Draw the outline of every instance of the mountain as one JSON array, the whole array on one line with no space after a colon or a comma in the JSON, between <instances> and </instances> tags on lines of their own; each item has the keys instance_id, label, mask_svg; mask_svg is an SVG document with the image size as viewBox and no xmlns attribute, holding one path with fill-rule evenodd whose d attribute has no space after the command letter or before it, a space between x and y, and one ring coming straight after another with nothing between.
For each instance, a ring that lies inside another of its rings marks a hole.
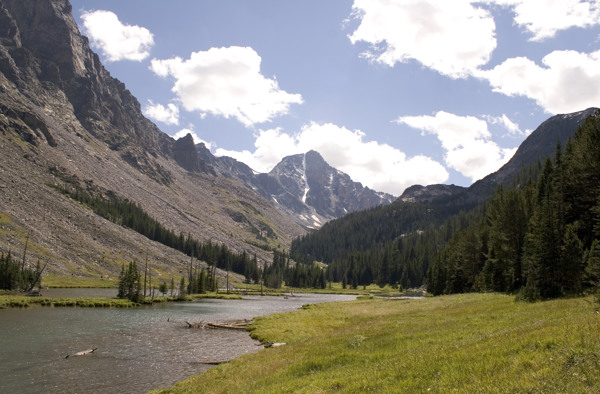
<instances>
[{"instance_id":1,"label":"mountain","mask_svg":"<svg viewBox=\"0 0 600 394\"><path fill-rule=\"evenodd\" d=\"M87 39L80 34L71 14L71 6L67 0L0 0L0 154L0 252L22 255L27 247L27 261L48 263L45 274L97 278L117 275L123 263L147 258L155 275L164 278L180 274L189 263L189 257L98 215L85 203L75 199L75 195L91 195L104 201L130 201L168 230L184 237L226 246L236 253L256 254L259 260L271 261L270 249L287 248L292 238L305 233L305 229L279 210L268 200L253 192L236 179L217 176L217 171L201 158L190 135L176 141L143 116L139 103L120 81L112 77L89 46Z\"/></svg>"},{"instance_id":2,"label":"mountain","mask_svg":"<svg viewBox=\"0 0 600 394\"><path fill-rule=\"evenodd\" d=\"M166 229L185 238L227 246L234 252L257 256L259 261L271 261L274 248L287 249L294 238L348 212L389 203L394 197L370 190L328 165L317 152L287 157L268 174L258 174L246 165L228 157L215 157L202 145L196 146L190 134L175 141L143 116L139 103L123 83L112 77L89 46L88 39L79 33L68 0L0 0L0 156L0 253L21 253L27 247L27 260L48 262L47 272L52 275L72 275L94 277L115 276L123 263L148 257L158 276L182 272L190 258L96 214L89 204L76 199L75 195L107 201L132 203Z\"/></svg>"},{"instance_id":3,"label":"mountain","mask_svg":"<svg viewBox=\"0 0 600 394\"><path fill-rule=\"evenodd\" d=\"M371 259L373 264L385 258L382 250L387 250L388 254L397 255L407 254L422 264L424 259L423 250L433 251L449 239L452 232L460 228L466 223L465 215L456 217L457 214L471 211L492 195L499 185L509 184L528 166L555 153L558 139L564 146L569 137L574 135L579 126L589 117L598 113L596 107L575 113L553 116L544 122L524 141L510 161L499 170L467 188L451 185L415 185L407 188L397 200L388 205L350 214L329 222L317 231L307 234L293 242L290 253L292 257L298 261L309 263L316 259L328 264L337 261L359 261L355 254L351 259L347 256L355 251L364 252L362 257ZM435 235L427 239L422 239L417 236L430 228ZM406 245L392 246L393 241L405 240ZM421 243L433 242L436 246L424 247ZM444 226L447 219L453 216L457 219ZM419 272L420 278L422 279L424 272ZM412 269L414 273L420 269Z\"/></svg>"},{"instance_id":4,"label":"mountain","mask_svg":"<svg viewBox=\"0 0 600 394\"><path fill-rule=\"evenodd\" d=\"M407 188L399 198L403 201L420 202L443 201L449 204L468 204L475 205L487 198L495 191L498 186L511 183L521 170L541 160L554 154L558 143L564 147L569 139L573 136L578 127L590 116L596 112L599 108L588 108L588 109L572 113L552 116L537 127L523 142L510 160L497 171L476 182L468 188L452 185L431 185L425 186L417 185Z\"/></svg>"},{"instance_id":5,"label":"mountain","mask_svg":"<svg viewBox=\"0 0 600 394\"><path fill-rule=\"evenodd\" d=\"M396 197L385 193L376 192L351 179L348 175L330 166L318 152L314 151L285 157L268 174L259 174L243 163L229 157L214 157L203 144L198 144L198 151L201 158L212 165L220 175L237 179L241 181L254 191L272 202L283 212L293 217L301 224L310 229L320 228L324 223L332 219L338 218L348 213L391 203Z\"/></svg>"}]
</instances>

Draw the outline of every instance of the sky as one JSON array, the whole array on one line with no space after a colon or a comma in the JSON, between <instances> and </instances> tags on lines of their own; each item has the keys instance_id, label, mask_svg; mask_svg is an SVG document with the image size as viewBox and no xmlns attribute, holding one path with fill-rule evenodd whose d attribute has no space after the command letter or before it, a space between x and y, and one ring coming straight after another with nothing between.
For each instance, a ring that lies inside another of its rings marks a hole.
<instances>
[{"instance_id":1,"label":"sky","mask_svg":"<svg viewBox=\"0 0 600 394\"><path fill-rule=\"evenodd\" d=\"M467 186L500 168L533 130L549 117L600 106L600 1L564 0L251 0L71 0L75 21L111 75L123 82L139 101L145 115L163 131L177 139L190 132L197 143L203 142L217 156L231 156L259 172L268 172L285 156L316 150L333 166L369 188L399 196L408 185L451 184Z\"/></svg>"}]
</instances>

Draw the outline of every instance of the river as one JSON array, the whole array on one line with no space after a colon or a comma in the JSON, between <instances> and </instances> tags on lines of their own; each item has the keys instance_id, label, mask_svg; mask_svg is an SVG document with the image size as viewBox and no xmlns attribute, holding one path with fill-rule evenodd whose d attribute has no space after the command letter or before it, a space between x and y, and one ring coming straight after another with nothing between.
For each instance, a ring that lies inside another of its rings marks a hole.
<instances>
[{"instance_id":1,"label":"river","mask_svg":"<svg viewBox=\"0 0 600 394\"><path fill-rule=\"evenodd\" d=\"M132 309L102 308L42 307L0 310L0 393L144 393L151 389L168 387L181 380L204 371L212 366L203 363L229 360L245 353L258 351L263 348L244 331L221 329L187 329L185 322L220 322L239 319L250 319L261 315L296 310L305 304L353 299L355 296L301 294L294 297L270 297L248 296L241 300L203 300L195 302L165 303ZM96 347L95 353L83 356L64 358L68 355ZM97 290L95 296L106 294L106 290ZM68 291L59 296L73 296L74 292ZM93 290L83 290L87 297Z\"/></svg>"}]
</instances>

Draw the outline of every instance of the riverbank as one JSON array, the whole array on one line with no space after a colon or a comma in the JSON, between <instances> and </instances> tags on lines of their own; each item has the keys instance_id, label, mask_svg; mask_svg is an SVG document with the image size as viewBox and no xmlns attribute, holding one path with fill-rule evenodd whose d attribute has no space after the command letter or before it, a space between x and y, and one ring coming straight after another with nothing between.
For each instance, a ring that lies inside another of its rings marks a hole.
<instances>
[{"instance_id":1,"label":"riverbank","mask_svg":"<svg viewBox=\"0 0 600 394\"><path fill-rule=\"evenodd\" d=\"M186 302L166 302L127 309L119 308L47 307L11 308L0 311L0 330L3 334L0 355L0 393L34 394L38 393L91 392L99 394L121 392L141 394L155 388L172 386L177 382L212 368L215 363L227 362L243 354L260 351L263 347L250 337L247 331L234 329L188 328L187 322L194 323L208 322L222 324L233 321L250 320L262 315L297 310L306 304L352 299L356 297L303 294L295 297L272 297L250 296L235 300L209 299ZM78 357L66 357L90 349L97 349L93 353Z\"/></svg>"},{"instance_id":2,"label":"riverbank","mask_svg":"<svg viewBox=\"0 0 600 394\"><path fill-rule=\"evenodd\" d=\"M600 389L600 318L592 298L574 298L535 303L514 302L514 297L496 294L468 294L412 300L365 299L351 302L312 305L296 312L259 317L251 327L253 337L262 341L285 342L285 346L246 355L156 393L178 393L201 392L221 393L244 392L278 393L285 392L487 392L596 392Z\"/></svg>"},{"instance_id":3,"label":"riverbank","mask_svg":"<svg viewBox=\"0 0 600 394\"><path fill-rule=\"evenodd\" d=\"M195 294L186 296L182 299L178 297L169 297L165 296L153 297L146 297L145 301L141 303L136 303L126 299L120 299L112 297L55 297L31 296L8 294L0 294L0 309L13 308L20 308L34 306L77 307L105 307L128 308L137 307L141 305L149 305L159 303L169 302L192 301L200 299L221 299L238 300L243 298L237 294L213 293L206 293L204 294Z\"/></svg>"}]
</instances>

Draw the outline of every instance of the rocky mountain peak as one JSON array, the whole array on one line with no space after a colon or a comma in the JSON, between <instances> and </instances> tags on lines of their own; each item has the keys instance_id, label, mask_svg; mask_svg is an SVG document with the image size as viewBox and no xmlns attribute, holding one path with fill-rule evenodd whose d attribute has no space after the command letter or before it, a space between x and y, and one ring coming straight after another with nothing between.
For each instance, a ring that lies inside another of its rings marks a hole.
<instances>
[{"instance_id":1,"label":"rocky mountain peak","mask_svg":"<svg viewBox=\"0 0 600 394\"><path fill-rule=\"evenodd\" d=\"M310 227L320 227L324 220L341 217L347 213L389 203L395 198L390 195L375 192L359 183L354 181L346 174L329 165L318 152L312 150L304 154L299 154L286 157L268 174L277 181L283 189L278 196L273 193L272 198L277 201L283 197L286 202L291 194L294 198L296 208L302 207L299 217Z\"/></svg>"},{"instance_id":2,"label":"rocky mountain peak","mask_svg":"<svg viewBox=\"0 0 600 394\"><path fill-rule=\"evenodd\" d=\"M305 153L291 155L285 157L268 173L257 173L245 164L229 157L214 157L204 144L198 144L197 149L201 158L213 167L219 175L234 178L242 181L249 188L271 201L282 211L294 217L296 221L309 228L320 228L326 221L343 216L347 213L389 203L393 201L396 197L383 193L378 193L354 181L346 174L329 165L317 151L312 150Z\"/></svg>"}]
</instances>

